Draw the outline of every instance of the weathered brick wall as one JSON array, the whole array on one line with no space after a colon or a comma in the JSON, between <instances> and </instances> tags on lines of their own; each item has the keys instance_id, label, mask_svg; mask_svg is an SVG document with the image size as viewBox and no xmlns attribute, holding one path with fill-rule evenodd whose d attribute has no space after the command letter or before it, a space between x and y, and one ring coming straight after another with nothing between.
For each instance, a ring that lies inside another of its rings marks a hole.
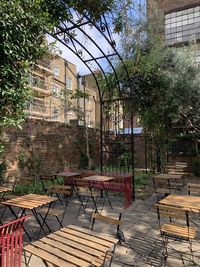
<instances>
[{"instance_id":1,"label":"weathered brick wall","mask_svg":"<svg viewBox=\"0 0 200 267\"><path fill-rule=\"evenodd\" d=\"M185 8L199 4L200 4L200 1L198 0L164 0L148 0L148 10L151 14L151 9L157 7L165 13L166 12L173 10L180 9L185 7Z\"/></svg>"},{"instance_id":2,"label":"weathered brick wall","mask_svg":"<svg viewBox=\"0 0 200 267\"><path fill-rule=\"evenodd\" d=\"M145 137L143 135L137 134L138 135L134 135L134 146L135 162L135 167L138 168L145 168Z\"/></svg>"},{"instance_id":3,"label":"weathered brick wall","mask_svg":"<svg viewBox=\"0 0 200 267\"><path fill-rule=\"evenodd\" d=\"M41 163L41 173L49 174L56 171L61 170L66 166L78 168L80 163L80 157L81 153L86 155L86 148L84 138L84 131L83 127L73 126L69 126L56 122L35 121L33 120L28 123L24 124L22 130L11 128L4 132L5 147L4 158L7 167L6 174L6 179L12 180L16 178L24 178L33 176L33 174L30 170L34 164ZM99 154L98 133L93 129L89 129L89 136L90 148L95 162L98 161ZM20 163L24 162L26 162L20 166L19 168Z\"/></svg>"}]
</instances>

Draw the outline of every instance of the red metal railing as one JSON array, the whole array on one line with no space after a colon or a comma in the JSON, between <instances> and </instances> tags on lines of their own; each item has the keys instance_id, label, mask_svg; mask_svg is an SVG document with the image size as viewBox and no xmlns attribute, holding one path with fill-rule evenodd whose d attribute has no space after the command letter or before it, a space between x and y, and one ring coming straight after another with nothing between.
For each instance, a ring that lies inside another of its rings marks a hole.
<instances>
[{"instance_id":1,"label":"red metal railing","mask_svg":"<svg viewBox=\"0 0 200 267\"><path fill-rule=\"evenodd\" d=\"M21 267L21 258L23 243L22 237L23 231L23 226L25 219L30 216L28 215L16 220L12 221L1 226L0 227L0 266L3 267Z\"/></svg>"}]
</instances>

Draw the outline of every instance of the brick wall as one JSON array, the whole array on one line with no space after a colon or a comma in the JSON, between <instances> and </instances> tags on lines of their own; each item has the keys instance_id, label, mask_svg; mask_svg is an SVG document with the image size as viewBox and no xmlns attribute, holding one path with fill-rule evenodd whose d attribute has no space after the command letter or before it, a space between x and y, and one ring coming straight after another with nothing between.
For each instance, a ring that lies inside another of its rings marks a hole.
<instances>
[{"instance_id":1,"label":"brick wall","mask_svg":"<svg viewBox=\"0 0 200 267\"><path fill-rule=\"evenodd\" d=\"M135 167L138 168L145 168L145 137L143 135L137 134L138 135L134 135L134 146L135 162Z\"/></svg>"},{"instance_id":2,"label":"brick wall","mask_svg":"<svg viewBox=\"0 0 200 267\"><path fill-rule=\"evenodd\" d=\"M157 7L164 12L173 11L171 10L181 9L185 7L185 8L199 4L200 4L200 1L198 0L164 0L148 0L148 10L151 14L151 9Z\"/></svg>"},{"instance_id":3,"label":"brick wall","mask_svg":"<svg viewBox=\"0 0 200 267\"><path fill-rule=\"evenodd\" d=\"M84 139L84 131L82 127L70 126L56 122L35 121L33 120L28 123L24 124L22 130L11 128L4 132L5 149L4 158L7 167L6 174L6 179L11 180L19 178L33 177L33 173L30 170L34 163L37 164L38 160L41 164L41 173L51 173L59 170L63 170L64 166L69 164L69 167L73 167L75 168L79 167L81 153L86 154L86 149ZM89 129L89 140L94 161L98 161L99 152L98 137L98 133L93 129ZM23 163L24 161L27 162L19 167L19 163Z\"/></svg>"}]
</instances>

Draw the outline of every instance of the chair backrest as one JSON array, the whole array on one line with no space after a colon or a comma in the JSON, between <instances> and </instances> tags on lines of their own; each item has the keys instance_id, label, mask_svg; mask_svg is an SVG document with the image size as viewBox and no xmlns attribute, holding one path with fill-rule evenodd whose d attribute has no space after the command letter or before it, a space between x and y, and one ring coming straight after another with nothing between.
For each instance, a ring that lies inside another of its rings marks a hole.
<instances>
[{"instance_id":1,"label":"chair backrest","mask_svg":"<svg viewBox=\"0 0 200 267\"><path fill-rule=\"evenodd\" d=\"M153 179L153 183L155 191L159 188L171 189L170 188L170 179L168 178L162 178L155 176L153 176L152 179Z\"/></svg>"},{"instance_id":2,"label":"chair backrest","mask_svg":"<svg viewBox=\"0 0 200 267\"><path fill-rule=\"evenodd\" d=\"M71 195L72 191L72 190L71 186L61 185L52 185L48 187L48 193L51 194L58 194Z\"/></svg>"},{"instance_id":3,"label":"chair backrest","mask_svg":"<svg viewBox=\"0 0 200 267\"><path fill-rule=\"evenodd\" d=\"M93 230L94 226L96 220L103 221L101 222L108 223L114 225L118 226L117 227L116 232L116 236L119 240L119 235L118 235L120 228L121 223L122 225L122 215L120 212L119 217L118 219L107 216L102 215L100 214L96 211L92 213L92 225L91 230ZM121 240L119 241L123 241L125 240Z\"/></svg>"},{"instance_id":4,"label":"chair backrest","mask_svg":"<svg viewBox=\"0 0 200 267\"><path fill-rule=\"evenodd\" d=\"M90 182L84 179L80 178L75 178L74 181L76 187L78 188L79 187L90 188Z\"/></svg>"},{"instance_id":5,"label":"chair backrest","mask_svg":"<svg viewBox=\"0 0 200 267\"><path fill-rule=\"evenodd\" d=\"M200 184L190 183L188 183L187 186L187 191L190 196L192 192L193 193L198 194L199 193L200 195Z\"/></svg>"},{"instance_id":6,"label":"chair backrest","mask_svg":"<svg viewBox=\"0 0 200 267\"><path fill-rule=\"evenodd\" d=\"M22 237L23 231L23 226L25 219L29 217L31 215L28 215L16 220L10 222L1 226L0 227L0 262L2 267L6 266L7 267L20 267L21 265L21 258L23 243Z\"/></svg>"},{"instance_id":7,"label":"chair backrest","mask_svg":"<svg viewBox=\"0 0 200 267\"><path fill-rule=\"evenodd\" d=\"M187 167L189 165L185 162L177 162L176 160L175 164L176 166L180 166Z\"/></svg>"},{"instance_id":8,"label":"chair backrest","mask_svg":"<svg viewBox=\"0 0 200 267\"><path fill-rule=\"evenodd\" d=\"M29 187L33 182L33 180L31 179L27 179L19 178L21 179L17 178L19 179L15 179L13 184L12 193L19 194L26 194L28 193L28 189Z\"/></svg>"},{"instance_id":9,"label":"chair backrest","mask_svg":"<svg viewBox=\"0 0 200 267\"><path fill-rule=\"evenodd\" d=\"M157 211L159 222L160 224L161 218L168 218L171 223L174 220L181 220L179 221L184 222L189 228L189 215L188 211L185 210L177 207L174 207L166 205L156 204Z\"/></svg>"}]
</instances>

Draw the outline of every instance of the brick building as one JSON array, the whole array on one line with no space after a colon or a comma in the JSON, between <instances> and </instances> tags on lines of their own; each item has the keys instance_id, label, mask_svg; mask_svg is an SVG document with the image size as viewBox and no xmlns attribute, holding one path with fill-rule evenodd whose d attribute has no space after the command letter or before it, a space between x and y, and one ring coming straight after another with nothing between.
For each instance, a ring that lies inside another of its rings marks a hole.
<instances>
[{"instance_id":1,"label":"brick building","mask_svg":"<svg viewBox=\"0 0 200 267\"><path fill-rule=\"evenodd\" d=\"M178 46L187 44L192 41L198 42L200 39L200 0L178 0L174 1L170 0L148 0L148 16L152 16L157 8L159 12L163 19L163 25L165 40L167 45L172 46ZM200 48L198 45L197 52L198 61L200 61Z\"/></svg>"},{"instance_id":2,"label":"brick building","mask_svg":"<svg viewBox=\"0 0 200 267\"><path fill-rule=\"evenodd\" d=\"M165 41L166 45L178 48L184 46L188 47L188 51L193 51L196 62L200 63L200 0L147 0L147 9L148 17L152 19L158 17L157 19L161 21L160 28ZM179 161L184 161L191 162L192 157L196 156L197 150L197 144L195 140L191 140L189 139L181 139L177 140L170 149L170 153L169 160L171 163L176 160Z\"/></svg>"},{"instance_id":3,"label":"brick building","mask_svg":"<svg viewBox=\"0 0 200 267\"><path fill-rule=\"evenodd\" d=\"M61 57L56 52L48 55L45 59L39 60L32 71L30 78L30 84L34 94L34 98L30 105L29 111L29 116L30 118L67 123L74 122L78 124L78 114L84 115L86 122L89 127L94 127L96 124L96 113L95 115L96 107L97 91L95 86L87 81L77 73L77 66ZM75 93L77 89L84 92L89 96L85 99L82 97L77 99L72 97Z\"/></svg>"}]
</instances>

